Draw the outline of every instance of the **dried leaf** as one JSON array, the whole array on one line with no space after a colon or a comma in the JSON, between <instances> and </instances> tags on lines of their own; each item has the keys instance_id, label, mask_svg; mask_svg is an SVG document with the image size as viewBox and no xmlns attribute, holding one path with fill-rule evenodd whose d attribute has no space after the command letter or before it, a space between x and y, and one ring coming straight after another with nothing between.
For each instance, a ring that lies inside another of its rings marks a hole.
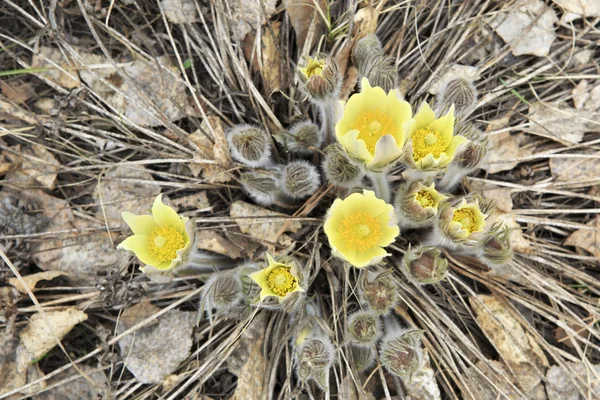
<instances>
[{"instance_id":1,"label":"dried leaf","mask_svg":"<svg viewBox=\"0 0 600 400\"><path fill-rule=\"evenodd\" d=\"M212 209L206 193L205 191L201 191L192 195L186 196L172 200L171 202L178 210L185 209L189 209L197 211L207 211Z\"/></svg>"},{"instance_id":2,"label":"dried leaf","mask_svg":"<svg viewBox=\"0 0 600 400\"><path fill-rule=\"evenodd\" d=\"M234 259L237 259L245 257L251 257L255 253L259 246L258 244L251 242L246 238L235 235L233 235L230 239L214 231L202 230L197 232L196 237L197 248L224 255Z\"/></svg>"},{"instance_id":3,"label":"dried leaf","mask_svg":"<svg viewBox=\"0 0 600 400\"><path fill-rule=\"evenodd\" d=\"M20 144L10 148L18 153L16 154L8 151L4 151L0 152L0 175L1 175L14 170L18 168L22 161L22 156L17 154L20 153Z\"/></svg>"},{"instance_id":4,"label":"dried leaf","mask_svg":"<svg viewBox=\"0 0 600 400\"><path fill-rule=\"evenodd\" d=\"M485 295L470 296L470 303L476 315L477 323L498 352L513 374L513 378L531 399L545 399L545 394L542 382L542 376L536 371L544 371L548 364L546 357L534 338L526 332L519 322L504 305L493 296Z\"/></svg>"},{"instance_id":5,"label":"dried leaf","mask_svg":"<svg viewBox=\"0 0 600 400\"><path fill-rule=\"evenodd\" d=\"M570 363L566 363L568 369L557 365L552 366L547 372L546 377L547 381L546 388L549 400L579 400L595 398L600 398L600 364L591 365L591 370L586 363Z\"/></svg>"},{"instance_id":6,"label":"dried leaf","mask_svg":"<svg viewBox=\"0 0 600 400\"><path fill-rule=\"evenodd\" d=\"M473 396L471 399L476 400L498 400L499 394L503 394L500 398L515 399L520 399L519 393L505 380L508 379L513 385L517 385L507 369L505 365L500 362L493 360L480 360L473 366L469 367L465 374L466 381ZM495 373L494 369L500 371Z\"/></svg>"},{"instance_id":7,"label":"dried leaf","mask_svg":"<svg viewBox=\"0 0 600 400\"><path fill-rule=\"evenodd\" d=\"M193 343L192 334L196 322L197 314L192 312L185 312L174 309L157 318L158 323L150 326L146 326L127 336L119 341L120 352L126 366L140 383L159 383L168 375L172 374L189 355ZM128 319L128 315L137 314L142 309L148 309L148 305L140 306L136 305L127 309L123 313L124 318L118 328L118 332L121 333L135 325L136 317ZM157 313L159 308L155 308Z\"/></svg>"},{"instance_id":8,"label":"dried leaf","mask_svg":"<svg viewBox=\"0 0 600 400\"><path fill-rule=\"evenodd\" d=\"M558 181L581 182L590 181L594 181L598 179L598 173L600 166L600 159L596 158L550 158L550 168L553 176ZM598 153L593 155L598 156Z\"/></svg>"},{"instance_id":9,"label":"dried leaf","mask_svg":"<svg viewBox=\"0 0 600 400\"><path fill-rule=\"evenodd\" d=\"M34 145L24 147L21 154L22 158L22 162L19 168L8 173L6 177L7 180L15 181L17 186L24 187L37 187L41 186L46 189L53 190L55 186L57 177L57 172L60 166L54 155L43 146L39 144L32 144Z\"/></svg>"},{"instance_id":10,"label":"dried leaf","mask_svg":"<svg viewBox=\"0 0 600 400\"><path fill-rule=\"evenodd\" d=\"M19 333L20 343L17 349L17 364L18 368L26 368L28 364L33 362L40 358L57 345L56 339L60 340L70 332L74 326L88 319L87 314L75 307L69 307L61 310L44 311L44 316L40 313L33 314L29 320L25 328Z\"/></svg>"},{"instance_id":11,"label":"dried leaf","mask_svg":"<svg viewBox=\"0 0 600 400\"><path fill-rule=\"evenodd\" d=\"M64 88L69 89L80 87L80 82L75 66L72 61L63 54L60 50L44 46L39 48L39 53L33 55L31 66L33 68L48 68L48 71L36 73L38 75L43 76ZM63 68L67 72L64 72L58 69L57 65Z\"/></svg>"},{"instance_id":12,"label":"dried leaf","mask_svg":"<svg viewBox=\"0 0 600 400\"><path fill-rule=\"evenodd\" d=\"M301 224L297 221L287 221L283 218L289 218L287 214L278 213L264 208L241 201L236 201L231 205L230 214L235 220L239 227L242 233L247 233L261 242L271 248L277 243L287 247L293 243L292 239L288 236L284 234L278 235L285 225L285 231L296 233L301 228ZM269 222L270 218L275 218L279 221ZM262 217L260 218L248 218L250 217Z\"/></svg>"},{"instance_id":13,"label":"dried leaf","mask_svg":"<svg viewBox=\"0 0 600 400\"><path fill-rule=\"evenodd\" d=\"M552 0L559 6L569 13L578 14L579 18L583 16L588 17L596 17L600 16L600 3L596 0Z\"/></svg>"},{"instance_id":14,"label":"dried leaf","mask_svg":"<svg viewBox=\"0 0 600 400\"><path fill-rule=\"evenodd\" d=\"M478 68L471 66L456 64L451 64L443 71L439 78L435 79L428 90L430 94L437 95L440 90L441 83L446 82L455 78L466 78L470 79L474 81L480 79L480 73Z\"/></svg>"},{"instance_id":15,"label":"dried leaf","mask_svg":"<svg viewBox=\"0 0 600 400\"><path fill-rule=\"evenodd\" d=\"M441 400L441 394L435 377L435 373L431 367L429 355L426 351L423 351L424 362L420 369L410 376L410 382L406 385L407 393L410 397L416 400Z\"/></svg>"},{"instance_id":16,"label":"dried leaf","mask_svg":"<svg viewBox=\"0 0 600 400\"><path fill-rule=\"evenodd\" d=\"M343 377L342 383L339 387L340 391L339 398L346 400L375 400L373 394L361 387L357 387L354 382L350 376Z\"/></svg>"},{"instance_id":17,"label":"dried leaf","mask_svg":"<svg viewBox=\"0 0 600 400\"><path fill-rule=\"evenodd\" d=\"M263 335L249 343L247 348L249 353L246 361L238 374L237 387L232 397L232 400L243 400L256 398L257 394L263 392L263 380L267 373L267 361L263 354L263 349L264 331Z\"/></svg>"},{"instance_id":18,"label":"dried leaf","mask_svg":"<svg viewBox=\"0 0 600 400\"><path fill-rule=\"evenodd\" d=\"M573 100L576 110L584 110L592 112L600 109L600 85L599 81L595 81L595 83L599 83L590 88L588 81L583 80L573 89L572 94Z\"/></svg>"},{"instance_id":19,"label":"dried leaf","mask_svg":"<svg viewBox=\"0 0 600 400\"><path fill-rule=\"evenodd\" d=\"M584 133L596 129L597 125L593 121L590 113L579 111L562 103L549 104L535 103L529 106L529 110L530 132L562 143L566 145L579 143L583 138Z\"/></svg>"},{"instance_id":20,"label":"dried leaf","mask_svg":"<svg viewBox=\"0 0 600 400\"><path fill-rule=\"evenodd\" d=\"M10 101L19 104L21 104L25 102L36 95L36 94L32 86L28 83L23 82L19 80L12 81L0 81L0 90L3 95Z\"/></svg>"},{"instance_id":21,"label":"dried leaf","mask_svg":"<svg viewBox=\"0 0 600 400\"><path fill-rule=\"evenodd\" d=\"M194 0L161 0L161 6L167 19L171 22L176 24L193 23L200 21Z\"/></svg>"},{"instance_id":22,"label":"dried leaf","mask_svg":"<svg viewBox=\"0 0 600 400\"><path fill-rule=\"evenodd\" d=\"M267 325L267 316L265 312L258 313L241 335L236 348L226 360L228 370L233 374L239 377L244 373L245 366L249 363L253 353L255 344L259 342L263 342Z\"/></svg>"},{"instance_id":23,"label":"dried leaf","mask_svg":"<svg viewBox=\"0 0 600 400\"><path fill-rule=\"evenodd\" d=\"M89 382L86 378L74 369L70 369L61 372L48 380L48 385L52 386L66 379L71 379L65 384L61 384L50 389L35 396L35 400L64 400L68 399L87 400L93 400L108 399L110 391L110 384L104 372L100 371L92 372L93 368L80 364L80 368L93 383Z\"/></svg>"},{"instance_id":24,"label":"dried leaf","mask_svg":"<svg viewBox=\"0 0 600 400\"><path fill-rule=\"evenodd\" d=\"M518 159L525 157L531 154L530 150L521 147L521 143L523 139L523 135L514 136L508 132L504 132L494 135L488 136L489 144L491 149L488 154L488 162L486 168L489 173L495 173L507 170L511 170L519 163Z\"/></svg>"},{"instance_id":25,"label":"dried leaf","mask_svg":"<svg viewBox=\"0 0 600 400\"><path fill-rule=\"evenodd\" d=\"M65 275L65 273L61 271L47 271L21 277L30 291L34 291L36 286L39 281L46 280L51 280L59 276ZM22 293L27 293L27 291L18 279L19 278L14 277L8 279L8 283L13 286Z\"/></svg>"},{"instance_id":26,"label":"dried leaf","mask_svg":"<svg viewBox=\"0 0 600 400\"><path fill-rule=\"evenodd\" d=\"M255 47L256 37L253 33L248 34L245 39L243 45L243 50L246 60L251 61L253 71L259 71L262 78L268 94L281 89L281 68L280 61L281 57L277 47L280 40L281 22L277 21L271 24L271 29L263 26L261 37L262 44L260 50L260 55ZM271 33L272 28L275 39Z\"/></svg>"},{"instance_id":27,"label":"dried leaf","mask_svg":"<svg viewBox=\"0 0 600 400\"><path fill-rule=\"evenodd\" d=\"M302 54L305 45L308 52L325 32L326 26L320 12L315 6L316 3L324 15L326 10L326 5L324 0L284 0L284 5L292 26L296 35L296 46ZM311 37L310 43L306 43L309 33Z\"/></svg>"},{"instance_id":28,"label":"dried leaf","mask_svg":"<svg viewBox=\"0 0 600 400\"><path fill-rule=\"evenodd\" d=\"M232 168L232 162L229 153L227 141L221 120L217 117L209 117L202 121L201 129L194 132L188 136L188 139L196 145L201 150L193 155L196 162L192 162L189 166L195 177L202 173L202 177L213 183L223 183L231 181L233 177L228 169ZM207 134L211 135L212 141L207 137ZM207 161L216 161L216 163L207 163Z\"/></svg>"},{"instance_id":29,"label":"dried leaf","mask_svg":"<svg viewBox=\"0 0 600 400\"><path fill-rule=\"evenodd\" d=\"M512 52L516 56L527 54L542 57L548 56L550 48L556 37L554 30L554 25L558 20L556 13L553 9L549 7L541 0L523 0L518 3L518 8L511 5L509 13L504 13L499 15L492 21L491 25L502 38L511 48Z\"/></svg>"},{"instance_id":30,"label":"dried leaf","mask_svg":"<svg viewBox=\"0 0 600 400\"><path fill-rule=\"evenodd\" d=\"M228 6L231 11L231 22L234 34L238 41L243 41L247 34L265 23L276 11L276 6L277 0L228 0Z\"/></svg>"},{"instance_id":31,"label":"dried leaf","mask_svg":"<svg viewBox=\"0 0 600 400\"><path fill-rule=\"evenodd\" d=\"M370 4L358 10L354 16L353 21L354 28L353 37L354 42L366 36L375 34L377 29L379 12Z\"/></svg>"},{"instance_id":32,"label":"dried leaf","mask_svg":"<svg viewBox=\"0 0 600 400\"><path fill-rule=\"evenodd\" d=\"M594 256L600 258L600 220L597 215L596 218L585 224L594 228L589 230L580 229L574 232L565 240L564 245L567 246L574 246L585 250Z\"/></svg>"}]
</instances>

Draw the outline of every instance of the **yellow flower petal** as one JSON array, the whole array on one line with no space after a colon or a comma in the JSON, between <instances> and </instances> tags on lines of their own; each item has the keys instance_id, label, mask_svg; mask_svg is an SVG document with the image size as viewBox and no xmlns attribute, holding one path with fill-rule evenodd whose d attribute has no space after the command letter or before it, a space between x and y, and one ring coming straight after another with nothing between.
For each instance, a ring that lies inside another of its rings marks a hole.
<instances>
[{"instance_id":1,"label":"yellow flower petal","mask_svg":"<svg viewBox=\"0 0 600 400\"><path fill-rule=\"evenodd\" d=\"M156 266L162 262L152 255L149 250L149 237L145 235L134 235L127 238L119 244L117 248L126 250L133 251L138 259L145 264Z\"/></svg>"},{"instance_id":2,"label":"yellow flower petal","mask_svg":"<svg viewBox=\"0 0 600 400\"><path fill-rule=\"evenodd\" d=\"M394 242L397 236L399 235L400 231L397 225L391 226L390 227L388 222L388 229L382 229L382 233L377 243L377 246L385 247L389 245ZM382 215L378 217L382 226L383 226L392 218L388 215L387 217ZM393 207L391 211L393 213Z\"/></svg>"},{"instance_id":3,"label":"yellow flower petal","mask_svg":"<svg viewBox=\"0 0 600 400\"><path fill-rule=\"evenodd\" d=\"M395 162L402 156L402 144L398 145L395 138L391 135L386 135L378 139L375 150L375 155L372 160L365 165L370 171L382 171L389 165Z\"/></svg>"},{"instance_id":4,"label":"yellow flower petal","mask_svg":"<svg viewBox=\"0 0 600 400\"><path fill-rule=\"evenodd\" d=\"M413 117L416 122L415 125L415 129L422 129L426 128L436 119L436 115L428 104L429 103L424 103L420 108L418 112Z\"/></svg>"},{"instance_id":5,"label":"yellow flower petal","mask_svg":"<svg viewBox=\"0 0 600 400\"><path fill-rule=\"evenodd\" d=\"M131 213L127 212L122 212L122 217L135 235L150 235L150 233L157 225L152 216L150 215L135 215Z\"/></svg>"},{"instance_id":6,"label":"yellow flower petal","mask_svg":"<svg viewBox=\"0 0 600 400\"><path fill-rule=\"evenodd\" d=\"M155 200L152 209L152 216L159 227L168 226L174 227L178 232L183 233L184 229L184 223L175 210L168 206L162 203L162 195L158 195Z\"/></svg>"},{"instance_id":7,"label":"yellow flower petal","mask_svg":"<svg viewBox=\"0 0 600 400\"><path fill-rule=\"evenodd\" d=\"M358 139L359 132L356 130L351 130L341 138L340 143L345 149L351 157L364 161L369 162L374 158L368 150L366 144L363 140Z\"/></svg>"},{"instance_id":8,"label":"yellow flower petal","mask_svg":"<svg viewBox=\"0 0 600 400\"><path fill-rule=\"evenodd\" d=\"M452 106L450 110L447 114L442 117L431 122L429 125L430 130L440 132L441 136L446 143L450 143L454 132L454 128L455 118L453 113L455 108Z\"/></svg>"},{"instance_id":9,"label":"yellow flower petal","mask_svg":"<svg viewBox=\"0 0 600 400\"><path fill-rule=\"evenodd\" d=\"M380 247L374 247L370 249L363 252L357 251L354 258L354 266L361 268L369 265L374 262L378 261L382 258L391 255L382 248Z\"/></svg>"},{"instance_id":10,"label":"yellow flower petal","mask_svg":"<svg viewBox=\"0 0 600 400\"><path fill-rule=\"evenodd\" d=\"M268 273L270 272L270 268L266 268L255 272L248 276L261 288L260 296L260 300L262 300L266 297L271 296L276 296L276 294L272 292L267 283Z\"/></svg>"},{"instance_id":11,"label":"yellow flower petal","mask_svg":"<svg viewBox=\"0 0 600 400\"><path fill-rule=\"evenodd\" d=\"M456 149L462 144L468 142L467 138L463 136L454 136L451 141L448 147L445 151L444 154L448 155L447 156L447 160L442 161L441 158L439 164L442 165L446 165L450 163L454 158L456 153Z\"/></svg>"}]
</instances>

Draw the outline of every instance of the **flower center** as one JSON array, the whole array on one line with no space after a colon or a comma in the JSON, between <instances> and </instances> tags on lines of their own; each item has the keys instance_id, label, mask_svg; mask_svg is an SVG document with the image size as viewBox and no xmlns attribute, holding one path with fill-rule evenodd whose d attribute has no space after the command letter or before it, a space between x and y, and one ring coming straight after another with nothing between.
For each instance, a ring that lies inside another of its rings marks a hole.
<instances>
[{"instance_id":1,"label":"flower center","mask_svg":"<svg viewBox=\"0 0 600 400\"><path fill-rule=\"evenodd\" d=\"M432 207L435 205L435 201L430 193L424 189L423 189L418 192L416 196L416 200L420 203L423 208L428 207Z\"/></svg>"},{"instance_id":2,"label":"flower center","mask_svg":"<svg viewBox=\"0 0 600 400\"><path fill-rule=\"evenodd\" d=\"M383 136L394 133L397 129L392 118L386 113L376 109L363 112L355 121L352 129L355 129L359 131L358 139L362 139L365 143L369 152L374 156L377 141Z\"/></svg>"},{"instance_id":3,"label":"flower center","mask_svg":"<svg viewBox=\"0 0 600 400\"><path fill-rule=\"evenodd\" d=\"M285 296L289 293L297 289L298 285L298 281L296 277L290 272L291 267L285 267L277 267L270 271L267 277L267 284L270 290L277 295L281 297Z\"/></svg>"},{"instance_id":4,"label":"flower center","mask_svg":"<svg viewBox=\"0 0 600 400\"><path fill-rule=\"evenodd\" d=\"M365 251L375 246L381 236L381 228L378 220L370 215L362 211L359 211L354 214L343 218L339 230L343 240L350 246L359 251Z\"/></svg>"},{"instance_id":5,"label":"flower center","mask_svg":"<svg viewBox=\"0 0 600 400\"><path fill-rule=\"evenodd\" d=\"M308 78L310 78L315 75L319 75L322 71L324 64L323 62L320 62L316 60L310 62L306 69L306 73Z\"/></svg>"},{"instance_id":6,"label":"flower center","mask_svg":"<svg viewBox=\"0 0 600 400\"><path fill-rule=\"evenodd\" d=\"M182 234L173 227L167 226L156 227L150 232L149 249L151 254L161 261L167 261L172 260L177 257L177 251L184 247L184 239Z\"/></svg>"},{"instance_id":7,"label":"flower center","mask_svg":"<svg viewBox=\"0 0 600 400\"><path fill-rule=\"evenodd\" d=\"M419 161L427 155L432 154L435 158L439 158L441 154L445 151L449 144L444 140L439 132L430 130L428 127L424 129L418 129L414 134L412 138L413 156L414 161Z\"/></svg>"},{"instance_id":8,"label":"flower center","mask_svg":"<svg viewBox=\"0 0 600 400\"><path fill-rule=\"evenodd\" d=\"M477 221L474 211L470 208L462 208L455 211L454 212L452 220L461 224L462 225L462 229L467 230L470 234L480 230Z\"/></svg>"}]
</instances>

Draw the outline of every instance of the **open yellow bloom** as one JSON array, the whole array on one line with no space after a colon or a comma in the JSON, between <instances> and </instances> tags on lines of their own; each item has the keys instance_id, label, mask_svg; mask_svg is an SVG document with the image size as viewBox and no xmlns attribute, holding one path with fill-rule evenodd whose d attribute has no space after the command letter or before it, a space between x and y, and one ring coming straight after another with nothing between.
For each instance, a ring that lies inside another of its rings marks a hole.
<instances>
[{"instance_id":1,"label":"open yellow bloom","mask_svg":"<svg viewBox=\"0 0 600 400\"><path fill-rule=\"evenodd\" d=\"M409 132L409 139L407 145L408 150L406 158L408 163L414 168L425 171L433 171L441 169L447 166L454 158L456 150L459 145L468 141L468 139L462 136L454 136L454 107L452 106L447 114L442 117L438 118L428 104L425 102L414 117L416 122Z\"/></svg>"},{"instance_id":2,"label":"open yellow bloom","mask_svg":"<svg viewBox=\"0 0 600 400\"><path fill-rule=\"evenodd\" d=\"M133 251L140 261L148 267L152 267L162 271L167 271L173 269L183 262L190 250L192 242L185 226L188 218L181 217L170 207L162 203L161 195L157 195L152 208L152 215L136 215L123 211L122 216L135 235L129 237L119 244L117 248Z\"/></svg>"},{"instance_id":3,"label":"open yellow bloom","mask_svg":"<svg viewBox=\"0 0 600 400\"><path fill-rule=\"evenodd\" d=\"M478 200L468 202L463 198L458 204L446 207L440 214L440 226L444 234L455 242L461 242L473 239L478 241L478 234L484 231L486 224L486 215L481 211Z\"/></svg>"},{"instance_id":4,"label":"open yellow bloom","mask_svg":"<svg viewBox=\"0 0 600 400\"><path fill-rule=\"evenodd\" d=\"M343 116L336 125L336 138L352 157L364 163L368 170L380 171L400 158L405 141L405 132L411 129L415 122L412 118L412 109L408 102L399 100L394 90L387 94L379 87L371 87L367 79L363 78L361 84L362 89L360 93L352 95L344 107Z\"/></svg>"},{"instance_id":5,"label":"open yellow bloom","mask_svg":"<svg viewBox=\"0 0 600 400\"><path fill-rule=\"evenodd\" d=\"M248 275L261 289L260 296L260 301L269 296L273 296L281 300L285 299L291 293L304 291L301 286L300 278L295 270L294 266L275 261L268 253L267 256L267 267Z\"/></svg>"},{"instance_id":6,"label":"open yellow bloom","mask_svg":"<svg viewBox=\"0 0 600 400\"><path fill-rule=\"evenodd\" d=\"M357 193L352 194L343 200L337 198L328 212L327 218L324 227L333 254L345 260L354 266L360 268L377 263L383 258L389 255L383 248L393 242L400 232L395 220L393 207L382 200L377 198L372 191L364 190L363 194Z\"/></svg>"}]
</instances>

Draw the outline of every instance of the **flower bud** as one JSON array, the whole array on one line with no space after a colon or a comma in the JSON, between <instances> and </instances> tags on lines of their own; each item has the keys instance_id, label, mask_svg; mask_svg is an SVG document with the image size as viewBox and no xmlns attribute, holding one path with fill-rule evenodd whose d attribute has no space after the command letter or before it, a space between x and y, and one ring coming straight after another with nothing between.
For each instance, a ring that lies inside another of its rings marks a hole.
<instances>
[{"instance_id":1,"label":"flower bud","mask_svg":"<svg viewBox=\"0 0 600 400\"><path fill-rule=\"evenodd\" d=\"M374 346L367 347L363 346L358 346L350 345L349 351L354 362L354 366L358 372L363 372L374 364L376 352Z\"/></svg>"},{"instance_id":2,"label":"flower bud","mask_svg":"<svg viewBox=\"0 0 600 400\"><path fill-rule=\"evenodd\" d=\"M327 181L337 186L348 188L352 188L360 184L364 176L364 171L361 164L358 164L351 159L337 144L329 145L325 150L326 154L327 154L323 163L323 168Z\"/></svg>"},{"instance_id":3,"label":"flower bud","mask_svg":"<svg viewBox=\"0 0 600 400\"><path fill-rule=\"evenodd\" d=\"M510 240L510 232L506 226L502 226L501 228L494 229L487 235L483 241L482 248L483 252L481 257L486 264L497 265L502 265L511 259L513 255Z\"/></svg>"},{"instance_id":4,"label":"flower bud","mask_svg":"<svg viewBox=\"0 0 600 400\"><path fill-rule=\"evenodd\" d=\"M367 311L357 311L348 318L348 338L353 345L358 346L371 346L375 344L381 335L381 325L378 316L374 313Z\"/></svg>"},{"instance_id":5,"label":"flower bud","mask_svg":"<svg viewBox=\"0 0 600 400\"><path fill-rule=\"evenodd\" d=\"M477 196L470 196L462 199L456 199L450 202L443 203L440 207L439 216L434 234L439 237L435 237L441 244L453 247L461 246L468 247L473 247L478 245L484 237L484 231L487 215L493 207L489 202Z\"/></svg>"},{"instance_id":6,"label":"flower bud","mask_svg":"<svg viewBox=\"0 0 600 400\"><path fill-rule=\"evenodd\" d=\"M409 377L420 367L422 360L422 353L420 339L420 331L410 330L394 330L384 338L380 347L380 360L389 372L399 377Z\"/></svg>"},{"instance_id":7,"label":"flower bud","mask_svg":"<svg viewBox=\"0 0 600 400\"><path fill-rule=\"evenodd\" d=\"M438 192L433 183L422 180L418 180L401 185L396 195L395 204L395 208L401 228L411 228L424 227L432 224L437 213L439 204L449 198Z\"/></svg>"},{"instance_id":8,"label":"flower bud","mask_svg":"<svg viewBox=\"0 0 600 400\"><path fill-rule=\"evenodd\" d=\"M240 175L240 180L245 191L256 203L267 206L272 204L275 200L275 195L279 190L277 184L277 180L267 172L257 171L254 171L246 173Z\"/></svg>"},{"instance_id":9,"label":"flower bud","mask_svg":"<svg viewBox=\"0 0 600 400\"><path fill-rule=\"evenodd\" d=\"M244 299L241 280L236 270L213 274L206 282L201 295L200 312L206 311L208 319L212 320L212 312L213 308L218 313L226 313L239 306L244 302Z\"/></svg>"},{"instance_id":10,"label":"flower bud","mask_svg":"<svg viewBox=\"0 0 600 400\"><path fill-rule=\"evenodd\" d=\"M338 97L342 82L342 77L334 60L330 57L323 55L319 55L314 58L309 57L305 67L299 67L301 81L304 85L304 89L313 101L324 102L334 100Z\"/></svg>"},{"instance_id":11,"label":"flower bud","mask_svg":"<svg viewBox=\"0 0 600 400\"><path fill-rule=\"evenodd\" d=\"M357 41L354 47L352 55L352 61L359 71L364 68L368 61L384 53L383 52L382 45L379 39L374 35L368 35Z\"/></svg>"},{"instance_id":12,"label":"flower bud","mask_svg":"<svg viewBox=\"0 0 600 400\"><path fill-rule=\"evenodd\" d=\"M263 130L257 127L245 124L235 126L228 132L227 139L232 157L241 163L249 167L256 168L266 166L270 161L271 152L269 135Z\"/></svg>"},{"instance_id":13,"label":"flower bud","mask_svg":"<svg viewBox=\"0 0 600 400\"><path fill-rule=\"evenodd\" d=\"M379 315L385 315L395 306L398 300L398 287L392 280L389 274L381 274L369 283L368 276L366 273L364 279L359 282L359 293L361 301L367 304L371 311Z\"/></svg>"},{"instance_id":14,"label":"flower bud","mask_svg":"<svg viewBox=\"0 0 600 400\"><path fill-rule=\"evenodd\" d=\"M362 67L358 69L360 74L366 78L372 86L377 86L382 88L386 93L397 88L397 69L393 58L380 54L368 60Z\"/></svg>"},{"instance_id":15,"label":"flower bud","mask_svg":"<svg viewBox=\"0 0 600 400\"><path fill-rule=\"evenodd\" d=\"M297 124L292 127L290 133L291 135L291 139L288 144L289 151L294 153L301 154L310 155L312 152L309 147L313 147L320 148L323 141L323 136L318 126L310 121L305 121Z\"/></svg>"},{"instance_id":16,"label":"flower bud","mask_svg":"<svg viewBox=\"0 0 600 400\"><path fill-rule=\"evenodd\" d=\"M320 187L320 176L315 166L305 161L294 161L284 166L282 172L281 177L280 186L285 194L294 199L299 199L307 197L313 194Z\"/></svg>"},{"instance_id":17,"label":"flower bud","mask_svg":"<svg viewBox=\"0 0 600 400\"><path fill-rule=\"evenodd\" d=\"M333 345L330 339L324 335L317 335L314 337L303 341L300 345L296 346L296 369L299 379L304 382L310 379L314 380L317 384L323 388L328 386L328 381L329 370L333 362L335 353Z\"/></svg>"},{"instance_id":18,"label":"flower bud","mask_svg":"<svg viewBox=\"0 0 600 400\"><path fill-rule=\"evenodd\" d=\"M458 118L465 116L471 113L475 107L477 103L478 92L474 85L472 80L466 77L450 76L447 80L440 83L440 87L437 98L437 107L440 112L454 105L455 115Z\"/></svg>"},{"instance_id":19,"label":"flower bud","mask_svg":"<svg viewBox=\"0 0 600 400\"><path fill-rule=\"evenodd\" d=\"M441 251L435 247L430 247L423 246L408 250L404 257L402 267L402 271L410 281L416 284L427 284L436 283L442 280L447 276L448 268L448 260L441 255Z\"/></svg>"}]
</instances>

